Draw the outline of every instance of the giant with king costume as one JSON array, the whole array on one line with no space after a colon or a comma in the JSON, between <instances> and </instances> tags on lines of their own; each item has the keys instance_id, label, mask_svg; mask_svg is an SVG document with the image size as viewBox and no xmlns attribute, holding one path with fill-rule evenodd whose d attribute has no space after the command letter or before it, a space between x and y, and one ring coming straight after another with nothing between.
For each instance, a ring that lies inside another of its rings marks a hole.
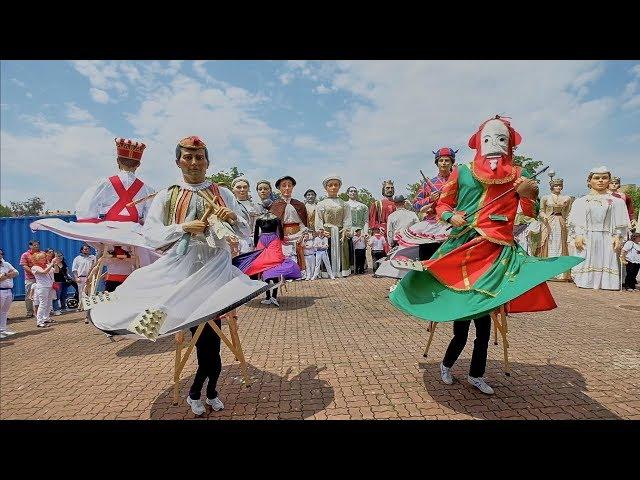
<instances>
[{"instance_id":1,"label":"giant with king costume","mask_svg":"<svg viewBox=\"0 0 640 480\"><path fill-rule=\"evenodd\" d=\"M263 281L252 280L232 265L230 244L240 238L243 219L241 207L228 189L215 185L204 176L209 163L206 145L197 137L188 137L180 141L176 149L176 162L182 170L184 179L168 188L160 190L153 200L142 232L149 245L167 250L165 254L156 262L133 272L106 300L95 305L90 311L90 320L99 329L108 333L124 335L136 333L151 339L195 326L207 320L216 318L243 304L269 288Z\"/></svg>"},{"instance_id":2,"label":"giant with king costume","mask_svg":"<svg viewBox=\"0 0 640 480\"><path fill-rule=\"evenodd\" d=\"M505 304L510 312L540 311L554 309L556 305L545 281L568 270L583 260L577 257L568 256L543 259L529 256L513 239L513 229L519 203L525 216L534 216L533 208L538 189L533 180L522 178L522 168L513 165L513 150L521 141L521 137L504 118L497 116L484 122L469 140L469 147L477 151L474 160L455 169L444 186L436 207L439 218L454 225L450 235L430 260L422 261L424 271L410 271L389 296L392 303L405 312L425 320L443 322L479 318ZM504 193L499 200L491 202ZM472 214L464 218L465 212Z\"/></svg>"},{"instance_id":3,"label":"giant with king costume","mask_svg":"<svg viewBox=\"0 0 640 480\"><path fill-rule=\"evenodd\" d=\"M136 177L135 173L141 162L146 145L143 143L122 138L115 138L117 161L119 171L117 175L100 179L83 193L76 206L77 222L66 222L58 218L48 218L36 220L30 224L31 230L47 230L66 238L87 242L99 251L106 250L105 246L117 245L130 247L137 258L139 265L144 266L154 262L160 255L146 244L141 231L141 227L151 202L147 200L153 196L154 190Z\"/></svg>"}]
</instances>

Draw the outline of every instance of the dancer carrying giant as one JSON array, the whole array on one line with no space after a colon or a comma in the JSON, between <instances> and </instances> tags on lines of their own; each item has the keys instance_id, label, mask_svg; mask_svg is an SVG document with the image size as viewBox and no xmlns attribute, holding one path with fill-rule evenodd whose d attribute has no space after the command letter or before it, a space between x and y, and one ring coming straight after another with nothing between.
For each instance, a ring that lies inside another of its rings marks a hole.
<instances>
[{"instance_id":1,"label":"dancer carrying giant","mask_svg":"<svg viewBox=\"0 0 640 480\"><path fill-rule=\"evenodd\" d=\"M452 383L450 369L462 351L466 343L470 320L474 318L477 334L469 374L469 382L486 393L494 393L482 378L485 371L491 320L488 313L505 304L511 312L536 311L548 310L557 307L545 281L581 262L579 258L570 256L542 259L530 256L513 241L513 225L519 203L526 215L533 216L533 204L539 190L533 180L522 177L522 168L513 165L513 150L521 141L521 135L514 130L506 119L497 116L482 123L469 141L469 147L477 151L474 160L455 169L444 186L436 207L436 212L439 217L453 226L449 237L429 260L421 261L424 271L410 271L389 296L392 303L404 311L425 320L440 322L454 321L454 335L441 366L441 375L445 383ZM490 202L511 189L515 188L495 202ZM487 207L470 214L483 205Z\"/></svg>"},{"instance_id":2,"label":"dancer carrying giant","mask_svg":"<svg viewBox=\"0 0 640 480\"><path fill-rule=\"evenodd\" d=\"M142 232L148 245L166 250L165 254L152 264L134 271L114 292L108 300L93 307L90 312L90 319L97 328L113 334L130 334L146 313L160 313L164 320L154 333L160 336L195 326L207 319L216 318L257 296L268 288L264 282L252 280L231 264L230 243L236 242L246 228L240 206L231 192L206 179L206 171L209 165L208 151L204 142L199 137L191 136L180 141L176 148L176 163L182 171L183 179L170 187L160 190L153 200ZM215 207L212 215L210 207Z\"/></svg>"}]
</instances>

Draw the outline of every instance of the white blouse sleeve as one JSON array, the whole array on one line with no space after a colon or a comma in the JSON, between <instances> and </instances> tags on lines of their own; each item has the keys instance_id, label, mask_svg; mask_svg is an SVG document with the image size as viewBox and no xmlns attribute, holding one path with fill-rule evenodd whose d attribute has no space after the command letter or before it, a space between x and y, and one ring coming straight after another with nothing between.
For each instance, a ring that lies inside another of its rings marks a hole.
<instances>
[{"instance_id":1,"label":"white blouse sleeve","mask_svg":"<svg viewBox=\"0 0 640 480\"><path fill-rule=\"evenodd\" d=\"M585 202L583 198L578 198L572 205L567 221L568 228L570 237L584 236L586 228L586 213Z\"/></svg>"},{"instance_id":2,"label":"white blouse sleeve","mask_svg":"<svg viewBox=\"0 0 640 480\"><path fill-rule=\"evenodd\" d=\"M180 239L185 232L179 224L164 225L165 208L167 197L167 190L165 189L156 194L149 208L149 211L145 223L142 227L142 233L147 244L154 248L159 248Z\"/></svg>"},{"instance_id":3,"label":"white blouse sleeve","mask_svg":"<svg viewBox=\"0 0 640 480\"><path fill-rule=\"evenodd\" d=\"M102 203L101 198L106 190L108 181L104 179L99 179L94 185L90 187L82 194L75 207L76 217L79 218L97 218L100 212L100 208Z\"/></svg>"}]
</instances>

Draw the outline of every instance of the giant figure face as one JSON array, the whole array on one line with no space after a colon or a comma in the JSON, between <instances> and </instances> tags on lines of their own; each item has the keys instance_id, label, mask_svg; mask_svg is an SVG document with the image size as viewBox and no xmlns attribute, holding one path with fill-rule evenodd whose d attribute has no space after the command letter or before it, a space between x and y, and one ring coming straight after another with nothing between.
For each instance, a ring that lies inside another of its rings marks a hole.
<instances>
[{"instance_id":1,"label":"giant figure face","mask_svg":"<svg viewBox=\"0 0 640 480\"><path fill-rule=\"evenodd\" d=\"M206 171L208 166L208 162L206 157L204 148L196 149L189 149L180 147L181 155L177 162L180 169L186 182L192 184L198 184L204 182L206 178Z\"/></svg>"},{"instance_id":2,"label":"giant figure face","mask_svg":"<svg viewBox=\"0 0 640 480\"><path fill-rule=\"evenodd\" d=\"M588 179L588 183L591 190L596 192L600 194L604 193L608 190L610 182L611 177L610 173L607 172L603 173L591 173Z\"/></svg>"},{"instance_id":3,"label":"giant figure face","mask_svg":"<svg viewBox=\"0 0 640 480\"><path fill-rule=\"evenodd\" d=\"M317 196L315 191L311 190L309 190L305 195L306 202L311 204L316 203L316 200Z\"/></svg>"},{"instance_id":4,"label":"giant figure face","mask_svg":"<svg viewBox=\"0 0 640 480\"><path fill-rule=\"evenodd\" d=\"M480 153L489 163L491 170L496 170L498 161L503 157L509 154L508 148L509 144L509 131L506 125L500 120L495 119L487 122L482 129L480 135L481 140Z\"/></svg>"},{"instance_id":5,"label":"giant figure face","mask_svg":"<svg viewBox=\"0 0 640 480\"><path fill-rule=\"evenodd\" d=\"M612 177L610 181L609 190L612 192L616 192L619 190L620 186L620 179L619 181L618 177Z\"/></svg>"},{"instance_id":6,"label":"giant figure face","mask_svg":"<svg viewBox=\"0 0 640 480\"><path fill-rule=\"evenodd\" d=\"M336 198L340 189L341 185L341 184L340 180L336 179L331 179L325 183L325 189L330 199L331 198Z\"/></svg>"},{"instance_id":7,"label":"giant figure face","mask_svg":"<svg viewBox=\"0 0 640 480\"><path fill-rule=\"evenodd\" d=\"M383 196L387 198L391 198L393 197L395 193L395 189L393 183L389 181L383 183L383 187L382 192Z\"/></svg>"},{"instance_id":8,"label":"giant figure face","mask_svg":"<svg viewBox=\"0 0 640 480\"><path fill-rule=\"evenodd\" d=\"M270 196L272 192L271 186L267 183L263 182L259 183L258 183L256 187L258 195L261 201L263 201L267 199L270 199Z\"/></svg>"},{"instance_id":9,"label":"giant figure face","mask_svg":"<svg viewBox=\"0 0 640 480\"><path fill-rule=\"evenodd\" d=\"M347 190L347 194L349 199L352 200L356 200L357 202L358 196L358 190L354 187L349 187Z\"/></svg>"},{"instance_id":10,"label":"giant figure face","mask_svg":"<svg viewBox=\"0 0 640 480\"><path fill-rule=\"evenodd\" d=\"M292 181L288 179L283 179L279 184L279 190L283 197L288 198L290 198L292 194L294 186Z\"/></svg>"},{"instance_id":11,"label":"giant figure face","mask_svg":"<svg viewBox=\"0 0 640 480\"><path fill-rule=\"evenodd\" d=\"M451 172L453 164L453 160L451 157L447 156L440 156L437 161L437 165L439 170L439 174L444 175L442 174L447 175Z\"/></svg>"},{"instance_id":12,"label":"giant figure face","mask_svg":"<svg viewBox=\"0 0 640 480\"><path fill-rule=\"evenodd\" d=\"M555 194L559 196L563 189L563 184L561 183L554 183L551 186L551 192Z\"/></svg>"},{"instance_id":13,"label":"giant figure face","mask_svg":"<svg viewBox=\"0 0 640 480\"><path fill-rule=\"evenodd\" d=\"M248 200L249 194L249 184L245 181L241 180L237 181L233 187L233 192L237 200Z\"/></svg>"}]
</instances>

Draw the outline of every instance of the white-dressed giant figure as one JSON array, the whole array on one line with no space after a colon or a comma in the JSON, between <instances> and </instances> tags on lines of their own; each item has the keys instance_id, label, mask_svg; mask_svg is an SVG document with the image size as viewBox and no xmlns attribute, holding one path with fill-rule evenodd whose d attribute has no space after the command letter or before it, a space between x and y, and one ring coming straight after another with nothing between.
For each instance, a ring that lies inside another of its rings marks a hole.
<instances>
[{"instance_id":1,"label":"white-dressed giant figure","mask_svg":"<svg viewBox=\"0 0 640 480\"><path fill-rule=\"evenodd\" d=\"M617 254L630 226L628 213L624 201L607 192L611 178L611 172L604 166L590 170L588 182L590 193L575 200L568 217L569 238L575 248L575 255L586 259L582 263L572 269L571 273L575 283L578 287L595 289L618 290L620 286L620 267Z\"/></svg>"}]
</instances>

